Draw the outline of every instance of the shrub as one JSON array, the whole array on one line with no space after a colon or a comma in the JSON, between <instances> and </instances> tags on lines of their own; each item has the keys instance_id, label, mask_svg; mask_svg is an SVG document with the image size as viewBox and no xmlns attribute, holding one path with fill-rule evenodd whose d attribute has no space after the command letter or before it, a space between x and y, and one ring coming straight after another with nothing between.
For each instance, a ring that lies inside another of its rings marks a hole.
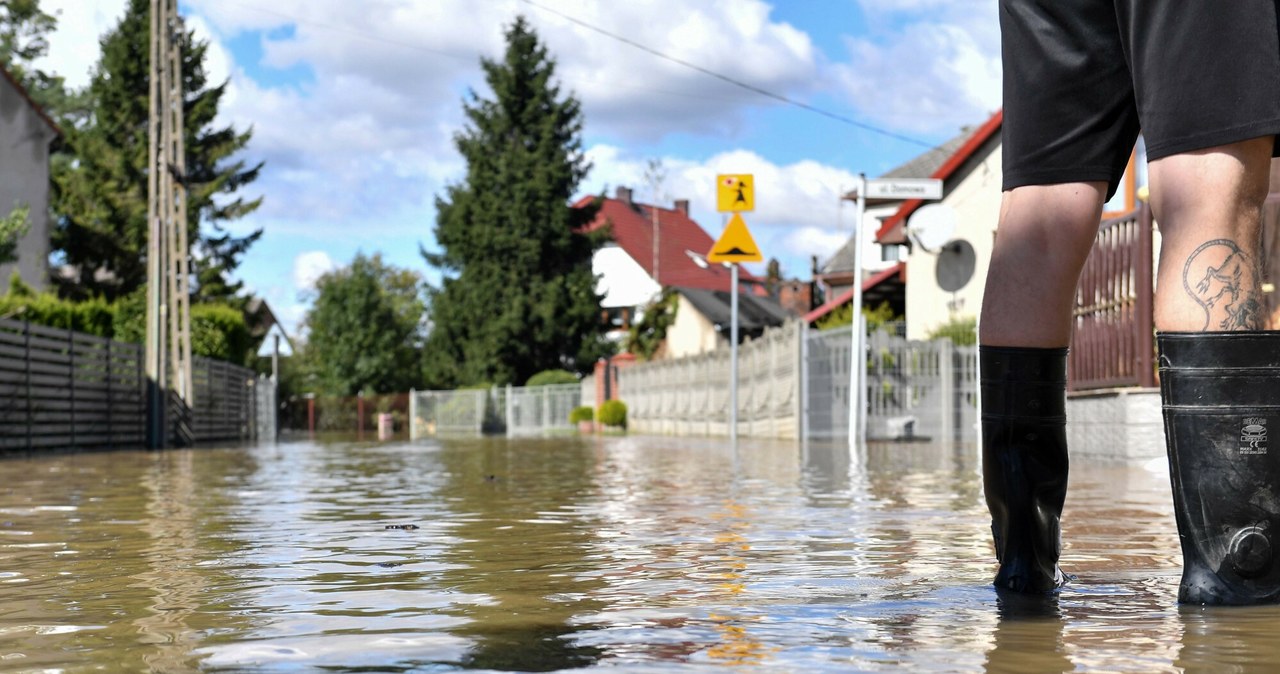
<instances>
[{"instance_id":1,"label":"shrub","mask_svg":"<svg viewBox=\"0 0 1280 674\"><path fill-rule=\"evenodd\" d=\"M568 418L569 424L577 424L581 422L589 422L594 421L594 409L590 406L581 406L573 408L570 413Z\"/></svg>"},{"instance_id":2,"label":"shrub","mask_svg":"<svg viewBox=\"0 0 1280 674\"><path fill-rule=\"evenodd\" d=\"M933 329L927 335L927 339L932 340L942 338L948 338L956 345L973 345L977 343L976 328L976 317L956 317Z\"/></svg>"},{"instance_id":3,"label":"shrub","mask_svg":"<svg viewBox=\"0 0 1280 674\"><path fill-rule=\"evenodd\" d=\"M620 427L625 429L627 424L627 407L621 400L609 400L600 405L597 418L602 425L612 427Z\"/></svg>"},{"instance_id":4,"label":"shrub","mask_svg":"<svg viewBox=\"0 0 1280 674\"><path fill-rule=\"evenodd\" d=\"M101 337L112 338L113 307L99 297L79 303L61 299L50 293L37 294L15 277L11 281L9 294L0 296L0 316L54 328L66 329Z\"/></svg>"},{"instance_id":5,"label":"shrub","mask_svg":"<svg viewBox=\"0 0 1280 674\"><path fill-rule=\"evenodd\" d=\"M146 320L147 298L146 288L143 287L128 295L121 297L116 300L112 327L115 340L134 343L144 343L146 336Z\"/></svg>"},{"instance_id":6,"label":"shrub","mask_svg":"<svg viewBox=\"0 0 1280 674\"><path fill-rule=\"evenodd\" d=\"M191 320L192 354L199 355L240 365L244 365L249 355L250 335L242 313L226 305L207 304L191 306Z\"/></svg>"},{"instance_id":7,"label":"shrub","mask_svg":"<svg viewBox=\"0 0 1280 674\"><path fill-rule=\"evenodd\" d=\"M579 379L574 373L564 370L546 370L536 374L529 378L525 384L526 387L553 385L575 384L579 383Z\"/></svg>"}]
</instances>

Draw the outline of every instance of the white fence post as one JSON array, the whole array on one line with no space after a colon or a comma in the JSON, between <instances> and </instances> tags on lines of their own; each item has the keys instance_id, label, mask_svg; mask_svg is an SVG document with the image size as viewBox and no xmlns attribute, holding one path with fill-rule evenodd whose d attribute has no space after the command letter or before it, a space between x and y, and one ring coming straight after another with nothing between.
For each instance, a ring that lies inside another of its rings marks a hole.
<instances>
[{"instance_id":1,"label":"white fence post","mask_svg":"<svg viewBox=\"0 0 1280 674\"><path fill-rule=\"evenodd\" d=\"M418 439L418 432L416 420L417 418L417 400L416 389L410 389L409 396L409 417L408 421L409 427L410 441Z\"/></svg>"},{"instance_id":2,"label":"white fence post","mask_svg":"<svg viewBox=\"0 0 1280 674\"><path fill-rule=\"evenodd\" d=\"M514 397L512 393L513 386L508 384L505 389L504 412L504 430L507 436L511 436L515 425L513 422L513 415Z\"/></svg>"},{"instance_id":3,"label":"white fence post","mask_svg":"<svg viewBox=\"0 0 1280 674\"><path fill-rule=\"evenodd\" d=\"M949 442L955 440L955 409L957 398L955 390L954 347L950 339L943 338L936 341L939 363L938 371L940 380L940 402L941 406L940 435L944 442Z\"/></svg>"}]
</instances>

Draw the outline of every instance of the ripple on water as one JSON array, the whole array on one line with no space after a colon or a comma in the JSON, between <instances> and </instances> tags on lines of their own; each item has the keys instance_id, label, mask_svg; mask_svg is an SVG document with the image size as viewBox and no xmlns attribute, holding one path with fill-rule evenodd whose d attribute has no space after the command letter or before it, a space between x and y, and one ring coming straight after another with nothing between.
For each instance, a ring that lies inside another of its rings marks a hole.
<instances>
[{"instance_id":1,"label":"ripple on water","mask_svg":"<svg viewBox=\"0 0 1280 674\"><path fill-rule=\"evenodd\" d=\"M26 670L116 668L144 671L158 661L175 671L445 670L544 671L607 667L624 671L1179 671L1223 667L1280 669L1274 632L1280 609L1201 610L1176 607L1179 555L1166 473L1076 461L1064 521L1064 568L1079 577L1056 596L1030 599L998 595L990 586L994 564L975 451L971 448L893 445L850 457L847 448L798 448L782 443L743 443L737 460L722 441L632 437L495 440L383 445L296 443L254 448L51 457L0 466L0 653L22 653ZM48 503L70 492L76 505Z\"/></svg>"}]
</instances>

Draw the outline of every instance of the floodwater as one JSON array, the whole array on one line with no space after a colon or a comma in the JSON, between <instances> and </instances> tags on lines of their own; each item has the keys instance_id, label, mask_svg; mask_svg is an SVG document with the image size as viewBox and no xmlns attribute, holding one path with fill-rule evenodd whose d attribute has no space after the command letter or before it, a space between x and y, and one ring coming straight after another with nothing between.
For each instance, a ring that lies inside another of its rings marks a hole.
<instances>
[{"instance_id":1,"label":"floodwater","mask_svg":"<svg viewBox=\"0 0 1280 674\"><path fill-rule=\"evenodd\" d=\"M735 455L723 441L630 437L470 440L401 444L295 442L263 447L68 455L0 460L0 672L548 671L608 667L624 672L751 671L807 672L1278 671L1280 608L1188 609L1175 604L1180 561L1166 475L1161 467L1075 463L1064 525L1064 566L1080 578L1055 598L1008 601L989 587L994 568L975 450L969 446L877 445L851 456L847 449L745 441Z\"/></svg>"}]
</instances>

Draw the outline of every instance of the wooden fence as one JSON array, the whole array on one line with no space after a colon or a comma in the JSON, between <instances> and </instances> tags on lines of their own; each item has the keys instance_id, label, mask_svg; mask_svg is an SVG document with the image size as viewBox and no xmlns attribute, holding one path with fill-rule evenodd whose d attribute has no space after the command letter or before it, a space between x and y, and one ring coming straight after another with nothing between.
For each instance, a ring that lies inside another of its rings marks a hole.
<instances>
[{"instance_id":1,"label":"wooden fence","mask_svg":"<svg viewBox=\"0 0 1280 674\"><path fill-rule=\"evenodd\" d=\"M200 442L248 439L254 435L256 415L257 375L252 370L226 362L198 356L192 359L194 404L191 411L192 424L196 440Z\"/></svg>"},{"instance_id":2,"label":"wooden fence","mask_svg":"<svg viewBox=\"0 0 1280 674\"><path fill-rule=\"evenodd\" d=\"M144 396L145 378L142 346L19 321L0 320L0 452L52 449L142 448L145 444L146 402ZM254 373L248 369L205 358L195 358L194 365L195 403L191 411L192 425L197 441L247 439L254 433L255 400Z\"/></svg>"},{"instance_id":3,"label":"wooden fence","mask_svg":"<svg viewBox=\"0 0 1280 674\"><path fill-rule=\"evenodd\" d=\"M140 345L122 343L65 330L3 319L0 323L0 451L74 447L141 447L144 442L146 411L144 397L143 353Z\"/></svg>"},{"instance_id":4,"label":"wooden fence","mask_svg":"<svg viewBox=\"0 0 1280 674\"><path fill-rule=\"evenodd\" d=\"M1153 301L1153 224L1150 208L1143 203L1138 209L1126 215L1103 222L1081 276L1075 302L1072 347L1069 359L1069 380L1071 390L1081 390L1132 386L1155 387Z\"/></svg>"}]
</instances>

